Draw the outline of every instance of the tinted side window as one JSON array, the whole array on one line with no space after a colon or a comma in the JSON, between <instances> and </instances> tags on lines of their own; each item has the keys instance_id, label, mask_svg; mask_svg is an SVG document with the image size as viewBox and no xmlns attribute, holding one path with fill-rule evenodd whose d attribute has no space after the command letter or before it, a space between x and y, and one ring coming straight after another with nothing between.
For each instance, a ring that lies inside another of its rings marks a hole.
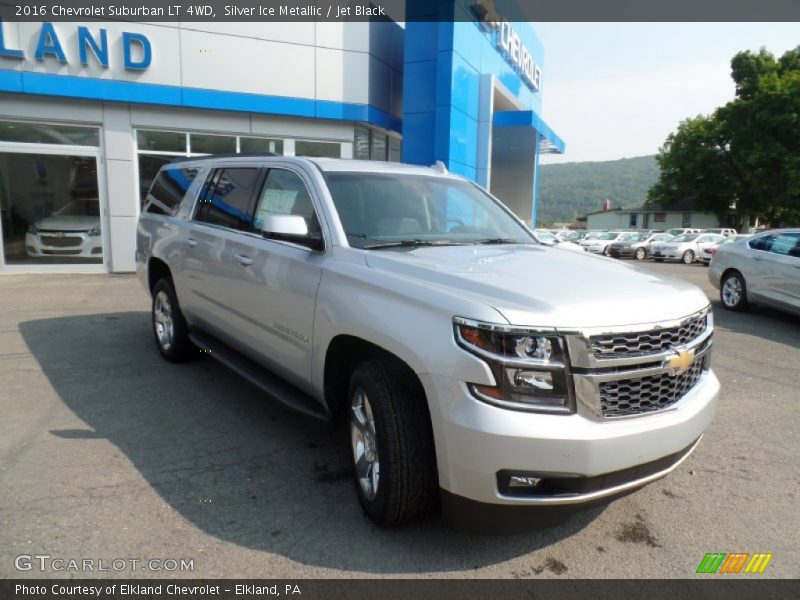
<instances>
[{"instance_id":1,"label":"tinted side window","mask_svg":"<svg viewBox=\"0 0 800 600\"><path fill-rule=\"evenodd\" d=\"M750 248L756 250L769 251L771 248L774 241L775 237L774 235L765 235L751 240L748 244Z\"/></svg>"},{"instance_id":2,"label":"tinted side window","mask_svg":"<svg viewBox=\"0 0 800 600\"><path fill-rule=\"evenodd\" d=\"M800 257L800 233L784 233L776 236L772 245L770 251L777 254L788 256Z\"/></svg>"},{"instance_id":3,"label":"tinted side window","mask_svg":"<svg viewBox=\"0 0 800 600\"><path fill-rule=\"evenodd\" d=\"M293 215L302 216L306 221L309 232L318 232L320 228L309 191L303 180L293 172L281 169L270 169L256 206L253 227L253 231L261 232L265 216L273 215Z\"/></svg>"},{"instance_id":4,"label":"tinted side window","mask_svg":"<svg viewBox=\"0 0 800 600\"><path fill-rule=\"evenodd\" d=\"M147 203L146 212L169 215L174 215L177 211L179 206L191 184L199 172L199 168L165 168L160 171L153 183L146 199Z\"/></svg>"},{"instance_id":5,"label":"tinted side window","mask_svg":"<svg viewBox=\"0 0 800 600\"><path fill-rule=\"evenodd\" d=\"M195 219L204 222L240 230L250 230L252 219L250 212L251 201L260 173L259 168L230 168L219 170L210 178L203 196L198 203L198 207L195 213Z\"/></svg>"}]
</instances>

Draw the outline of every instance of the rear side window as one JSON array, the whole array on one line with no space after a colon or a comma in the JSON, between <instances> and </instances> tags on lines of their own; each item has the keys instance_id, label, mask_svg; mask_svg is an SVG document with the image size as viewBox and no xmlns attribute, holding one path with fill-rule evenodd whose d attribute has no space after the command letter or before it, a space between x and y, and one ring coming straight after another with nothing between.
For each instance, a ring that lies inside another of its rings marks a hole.
<instances>
[{"instance_id":1,"label":"rear side window","mask_svg":"<svg viewBox=\"0 0 800 600\"><path fill-rule=\"evenodd\" d=\"M261 170L253 167L245 168L228 168L215 171L210 177L195 212L194 219L207 223L244 231L251 231L252 219L251 203L254 191L260 178Z\"/></svg>"},{"instance_id":2,"label":"rear side window","mask_svg":"<svg viewBox=\"0 0 800 600\"><path fill-rule=\"evenodd\" d=\"M175 215L187 191L199 172L199 168L165 168L159 172L151 187L146 199L145 212L168 215Z\"/></svg>"}]
</instances>

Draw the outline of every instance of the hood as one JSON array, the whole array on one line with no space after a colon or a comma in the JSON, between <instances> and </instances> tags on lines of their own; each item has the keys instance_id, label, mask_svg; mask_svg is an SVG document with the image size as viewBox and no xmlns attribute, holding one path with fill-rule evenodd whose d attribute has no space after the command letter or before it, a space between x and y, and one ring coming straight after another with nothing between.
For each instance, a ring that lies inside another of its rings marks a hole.
<instances>
[{"instance_id":1,"label":"hood","mask_svg":"<svg viewBox=\"0 0 800 600\"><path fill-rule=\"evenodd\" d=\"M59 231L87 231L100 226L100 218L96 216L58 215L52 215L37 222L36 225L39 229Z\"/></svg>"},{"instance_id":2,"label":"hood","mask_svg":"<svg viewBox=\"0 0 800 600\"><path fill-rule=\"evenodd\" d=\"M495 308L513 325L568 328L629 325L680 318L704 308L709 302L701 289L680 279L663 276L639 266L610 259L550 247L519 245L495 246L469 246L426 247L409 250L380 250L366 253L368 266L419 282Z\"/></svg>"}]
</instances>

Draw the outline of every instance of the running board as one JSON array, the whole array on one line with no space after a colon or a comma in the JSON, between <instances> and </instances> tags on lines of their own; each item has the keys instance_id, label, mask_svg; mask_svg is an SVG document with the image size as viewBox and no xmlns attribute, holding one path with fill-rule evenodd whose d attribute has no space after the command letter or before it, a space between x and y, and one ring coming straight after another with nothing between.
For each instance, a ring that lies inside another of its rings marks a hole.
<instances>
[{"instance_id":1,"label":"running board","mask_svg":"<svg viewBox=\"0 0 800 600\"><path fill-rule=\"evenodd\" d=\"M330 420L330 414L322 405L309 395L305 393L218 339L205 333L191 332L188 337L205 354L209 355L249 381L263 391L272 399L292 410L303 415L326 421Z\"/></svg>"}]
</instances>

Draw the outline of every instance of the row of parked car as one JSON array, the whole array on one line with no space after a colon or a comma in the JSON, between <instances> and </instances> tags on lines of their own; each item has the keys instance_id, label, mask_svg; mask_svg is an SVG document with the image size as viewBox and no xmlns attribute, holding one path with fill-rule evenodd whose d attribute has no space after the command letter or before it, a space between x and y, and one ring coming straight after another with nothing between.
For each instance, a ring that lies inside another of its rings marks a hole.
<instances>
[{"instance_id":1,"label":"row of parked car","mask_svg":"<svg viewBox=\"0 0 800 600\"><path fill-rule=\"evenodd\" d=\"M536 230L537 236L541 242L619 258L630 257L640 260L651 258L657 262L675 260L690 264L696 261L710 265L708 279L719 291L722 305L729 310L741 311L753 304L761 304L800 315L800 228L770 230L751 235L742 235L731 229L676 229L665 231L556 231Z\"/></svg>"},{"instance_id":2,"label":"row of parked car","mask_svg":"<svg viewBox=\"0 0 800 600\"><path fill-rule=\"evenodd\" d=\"M554 231L536 230L537 237L544 243L552 245L557 244L561 247L619 258L634 258L638 260L652 258L657 262L668 261L680 261L686 264L697 262L709 263L718 245L751 236L738 235L735 229L723 228L703 230L687 228L678 228L665 231L653 230L599 231L573 230Z\"/></svg>"}]
</instances>

